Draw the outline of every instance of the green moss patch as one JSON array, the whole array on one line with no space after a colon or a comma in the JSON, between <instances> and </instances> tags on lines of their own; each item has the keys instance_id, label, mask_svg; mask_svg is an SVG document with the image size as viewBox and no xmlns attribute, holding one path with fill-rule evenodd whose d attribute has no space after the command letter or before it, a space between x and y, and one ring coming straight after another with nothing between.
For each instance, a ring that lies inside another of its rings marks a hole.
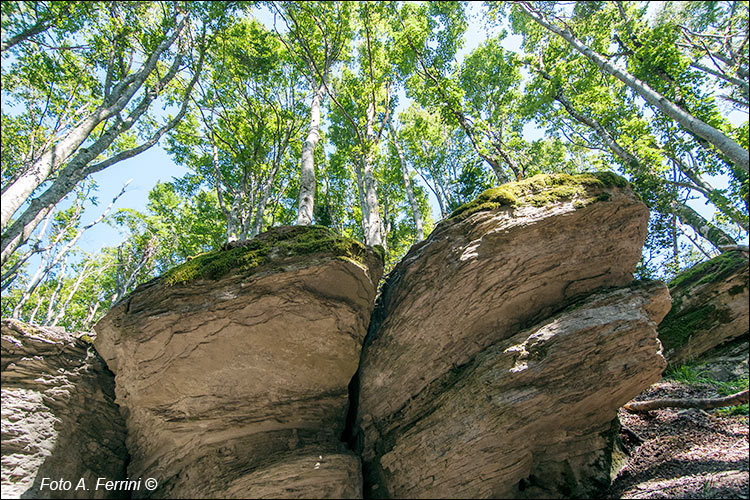
<instances>
[{"instance_id":1,"label":"green moss patch","mask_svg":"<svg viewBox=\"0 0 750 500\"><path fill-rule=\"evenodd\" d=\"M674 289L691 287L706 283L715 282L725 279L744 266L748 267L748 261L741 252L726 252L708 261L696 265L684 271L676 276L669 284L670 292L674 292Z\"/></svg>"},{"instance_id":2,"label":"green moss patch","mask_svg":"<svg viewBox=\"0 0 750 500\"><path fill-rule=\"evenodd\" d=\"M714 305L704 305L706 306L697 307L688 311L679 311L679 307L673 307L659 326L659 331L658 336L666 352L672 349L678 349L687 343L695 332L709 328L716 324L728 322L726 311L721 310L717 311Z\"/></svg>"},{"instance_id":3,"label":"green moss patch","mask_svg":"<svg viewBox=\"0 0 750 500\"><path fill-rule=\"evenodd\" d=\"M168 285L186 284L198 279L219 279L231 272L246 274L254 272L259 268L276 260L300 255L323 254L336 258L347 258L359 263L365 263L368 253L367 247L358 241L340 236L325 226L285 226L271 229L246 242L226 245L224 249L199 255L188 261L166 272L162 277Z\"/></svg>"},{"instance_id":4,"label":"green moss patch","mask_svg":"<svg viewBox=\"0 0 750 500\"><path fill-rule=\"evenodd\" d=\"M578 197L586 198L575 203L577 208L599 201L607 201L610 197L609 193L599 193L594 196L586 196L589 189L601 189L609 187L624 187L628 185L625 179L611 172L596 172L573 175L567 174L540 174L525 180L505 184L485 191L472 201L457 208L449 217L462 219L477 212L493 210L502 207L514 207L529 205L540 207L563 200Z\"/></svg>"}]
</instances>

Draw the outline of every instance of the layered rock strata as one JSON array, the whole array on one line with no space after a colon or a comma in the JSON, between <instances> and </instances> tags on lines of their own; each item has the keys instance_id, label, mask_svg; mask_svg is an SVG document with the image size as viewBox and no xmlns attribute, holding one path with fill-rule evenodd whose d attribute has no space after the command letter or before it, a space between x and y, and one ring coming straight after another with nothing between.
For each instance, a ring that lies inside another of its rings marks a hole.
<instances>
[{"instance_id":1,"label":"layered rock strata","mask_svg":"<svg viewBox=\"0 0 750 500\"><path fill-rule=\"evenodd\" d=\"M197 257L142 287L114 307L95 327L98 334L96 346L116 375L117 399L127 415L128 445L132 457L128 470L130 476L158 478L160 487L150 495L169 498L336 497L361 497L360 460L340 442L348 406L347 386L356 370L382 267L382 258L355 241L336 236L324 227L278 227L245 244Z\"/></svg>"},{"instance_id":2,"label":"layered rock strata","mask_svg":"<svg viewBox=\"0 0 750 500\"><path fill-rule=\"evenodd\" d=\"M611 429L617 408L656 380L664 366L654 327L670 307L664 285L647 287L629 299L627 291L582 309L589 323L576 316L538 323L602 287L617 287L629 284L645 238L648 210L622 179L609 173L577 175L539 176L488 191L440 224L426 241L414 247L389 276L376 309L361 358L358 382L358 404L354 433L364 461L365 481L372 496L421 497L523 496L584 494L590 484L601 484L611 448ZM612 310L595 305L612 299ZM541 469L556 472L536 475Z\"/></svg>"},{"instance_id":3,"label":"layered rock strata","mask_svg":"<svg viewBox=\"0 0 750 500\"><path fill-rule=\"evenodd\" d=\"M692 360L711 349L748 333L750 321L750 294L748 289L750 277L747 254L740 251L731 251L720 255L683 272L673 279L669 284L670 292L673 298L673 308L659 328L659 336L664 346L665 356L671 365Z\"/></svg>"},{"instance_id":4,"label":"layered rock strata","mask_svg":"<svg viewBox=\"0 0 750 500\"><path fill-rule=\"evenodd\" d=\"M2 498L119 498L123 493L94 488L99 477L111 482L125 479L125 466L128 455L125 446L125 427L114 399L114 376L90 345L87 336L75 336L62 328L33 326L4 318L1 324L2 342ZM69 489L60 484L60 480L69 481Z\"/></svg>"}]
</instances>

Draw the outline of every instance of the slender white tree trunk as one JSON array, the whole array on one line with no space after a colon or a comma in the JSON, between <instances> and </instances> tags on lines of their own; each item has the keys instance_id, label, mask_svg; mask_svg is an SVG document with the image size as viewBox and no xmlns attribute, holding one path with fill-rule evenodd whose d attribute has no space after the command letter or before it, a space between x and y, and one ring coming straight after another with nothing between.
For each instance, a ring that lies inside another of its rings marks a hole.
<instances>
[{"instance_id":1,"label":"slender white tree trunk","mask_svg":"<svg viewBox=\"0 0 750 500\"><path fill-rule=\"evenodd\" d=\"M312 100L310 112L310 125L307 137L302 147L301 156L300 187L298 202L298 206L297 225L308 225L312 224L314 209L314 198L316 187L316 182L314 160L314 152L320 137L319 132L321 110L320 109L325 86L321 85L314 95Z\"/></svg>"},{"instance_id":2,"label":"slender white tree trunk","mask_svg":"<svg viewBox=\"0 0 750 500\"><path fill-rule=\"evenodd\" d=\"M368 229L369 214L365 200L365 196L363 184L362 165L359 161L355 170L357 178L357 190L362 214L361 215L361 224L364 236L368 233Z\"/></svg>"},{"instance_id":3,"label":"slender white tree trunk","mask_svg":"<svg viewBox=\"0 0 750 500\"><path fill-rule=\"evenodd\" d=\"M263 229L264 211L273 192L274 183L280 164L281 158L279 158L264 187L263 192L258 203L258 206L250 236L252 238L259 234Z\"/></svg>"},{"instance_id":4,"label":"slender white tree trunk","mask_svg":"<svg viewBox=\"0 0 750 500\"><path fill-rule=\"evenodd\" d=\"M56 326L62 318L63 318L72 299L78 290L83 280L88 274L89 266L90 262L86 262L83 269L80 272L72 288L69 292L65 301L59 308L57 313L51 322L47 322L49 326Z\"/></svg>"},{"instance_id":5,"label":"slender white tree trunk","mask_svg":"<svg viewBox=\"0 0 750 500\"><path fill-rule=\"evenodd\" d=\"M750 167L750 159L747 150L715 128L686 112L642 81L636 78L628 72L617 67L576 38L569 30L563 29L548 21L527 2L518 3L534 21L564 39L575 49L588 58L604 72L613 75L624 83L648 102L659 109L670 118L674 120L687 131L709 142L726 155L729 160L747 173Z\"/></svg>"},{"instance_id":6,"label":"slender white tree trunk","mask_svg":"<svg viewBox=\"0 0 750 500\"><path fill-rule=\"evenodd\" d=\"M42 220L50 214L56 206L56 203L40 211L36 215L32 220L25 225L17 235L9 237L9 241L3 241L3 247L2 252L0 255L0 263L4 266L12 254L29 239L34 230Z\"/></svg>"},{"instance_id":7,"label":"slender white tree trunk","mask_svg":"<svg viewBox=\"0 0 750 500\"><path fill-rule=\"evenodd\" d=\"M59 272L55 289L50 297L48 301L48 306L46 315L42 325L49 325L52 318L54 308L57 306L59 300L58 298L64 284L65 273L67 268L67 260L68 256L66 256L63 261L60 272Z\"/></svg>"},{"instance_id":8,"label":"slender white tree trunk","mask_svg":"<svg viewBox=\"0 0 750 500\"><path fill-rule=\"evenodd\" d=\"M6 190L2 196L2 206L0 210L0 228L5 229L13 215L36 189L47 179L54 170L72 155L100 123L122 111L156 66L160 56L170 46L174 43L186 25L187 18L184 18L171 37L164 40L150 56L137 73L132 74L115 87L109 97L93 112L76 125L65 137L43 153L41 157L23 174L18 177Z\"/></svg>"},{"instance_id":9,"label":"slender white tree trunk","mask_svg":"<svg viewBox=\"0 0 750 500\"><path fill-rule=\"evenodd\" d=\"M389 128L391 139L398 156L408 200L411 208L416 230L417 241L422 241L424 237L423 222L420 210L414 194L412 183L408 172L408 168L402 150L398 141L397 135L391 124Z\"/></svg>"},{"instance_id":10,"label":"slender white tree trunk","mask_svg":"<svg viewBox=\"0 0 750 500\"><path fill-rule=\"evenodd\" d=\"M227 242L237 242L240 238L240 234L242 231L242 197L238 190L234 190L232 203L226 215L227 229Z\"/></svg>"},{"instance_id":11,"label":"slender white tree trunk","mask_svg":"<svg viewBox=\"0 0 750 500\"><path fill-rule=\"evenodd\" d=\"M366 133L367 147L363 155L363 178L365 201L365 205L367 206L368 218L365 236L365 243L371 246L382 245L382 240L381 225L377 192L377 185L374 173L374 167L372 159L372 153L374 138L375 105L372 101L368 106L367 111L367 126Z\"/></svg>"},{"instance_id":12,"label":"slender white tree trunk","mask_svg":"<svg viewBox=\"0 0 750 500\"><path fill-rule=\"evenodd\" d=\"M101 303L97 301L89 305L89 309L88 314L81 327L83 331L88 331L91 327L91 325Z\"/></svg>"}]
</instances>

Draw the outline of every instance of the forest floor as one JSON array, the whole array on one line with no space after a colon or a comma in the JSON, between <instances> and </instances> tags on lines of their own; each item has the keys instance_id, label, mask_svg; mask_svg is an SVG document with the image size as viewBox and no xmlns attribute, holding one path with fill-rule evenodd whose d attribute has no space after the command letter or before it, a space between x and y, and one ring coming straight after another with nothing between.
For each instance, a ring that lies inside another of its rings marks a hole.
<instances>
[{"instance_id":1,"label":"forest floor","mask_svg":"<svg viewBox=\"0 0 750 500\"><path fill-rule=\"evenodd\" d=\"M620 409L619 416L622 427L633 432L621 432L622 444L629 461L614 480L607 494L607 498L688 498L692 499L725 498L750 498L748 427L748 404L712 410L665 408L637 414ZM662 379L638 396L635 400L649 400L663 398L704 398L724 396L748 387L748 343L746 338L726 347L704 360L668 370Z\"/></svg>"}]
</instances>

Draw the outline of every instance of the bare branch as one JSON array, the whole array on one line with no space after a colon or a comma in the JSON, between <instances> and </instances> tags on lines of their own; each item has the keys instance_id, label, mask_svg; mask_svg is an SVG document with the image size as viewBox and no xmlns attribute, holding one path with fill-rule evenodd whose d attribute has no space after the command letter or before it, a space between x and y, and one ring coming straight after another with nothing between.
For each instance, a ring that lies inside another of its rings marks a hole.
<instances>
[{"instance_id":1,"label":"bare branch","mask_svg":"<svg viewBox=\"0 0 750 500\"><path fill-rule=\"evenodd\" d=\"M640 401L628 403L622 407L631 413L651 411L651 410L669 407L682 408L691 408L708 409L732 406L748 402L749 394L748 389L728 396L717 398L707 398L703 399L699 398L675 399L660 399L648 401Z\"/></svg>"}]
</instances>

